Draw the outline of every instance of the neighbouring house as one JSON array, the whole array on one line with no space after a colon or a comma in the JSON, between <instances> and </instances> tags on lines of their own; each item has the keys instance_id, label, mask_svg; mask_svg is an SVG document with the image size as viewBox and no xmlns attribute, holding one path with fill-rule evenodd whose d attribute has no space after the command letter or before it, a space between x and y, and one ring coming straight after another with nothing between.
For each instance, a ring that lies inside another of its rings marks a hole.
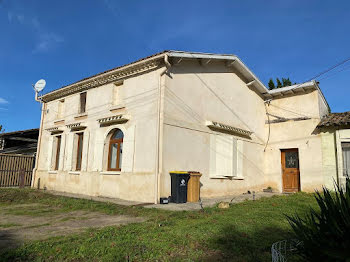
<instances>
[{"instance_id":1,"label":"neighbouring house","mask_svg":"<svg viewBox=\"0 0 350 262\"><path fill-rule=\"evenodd\" d=\"M0 133L0 154L10 154L31 155L35 155L37 150L37 144L39 132L38 128L32 129L10 132L4 133Z\"/></svg>"},{"instance_id":2,"label":"neighbouring house","mask_svg":"<svg viewBox=\"0 0 350 262\"><path fill-rule=\"evenodd\" d=\"M183 170L202 172L200 197L212 197L242 193L251 190L259 191L269 186L280 192L311 191L324 185L331 174L323 173L323 134L315 132L319 123L331 111L316 81L301 84L269 91L265 86L237 56L175 51L165 51L84 79L41 96L43 103L38 150L33 185L53 190L147 202L159 202L159 198L169 196L171 190L170 171Z\"/></svg>"},{"instance_id":3,"label":"neighbouring house","mask_svg":"<svg viewBox=\"0 0 350 262\"><path fill-rule=\"evenodd\" d=\"M323 175L325 178L325 186L333 189L334 182L338 182L345 187L346 177L350 175L350 112L345 112L343 113L332 113L323 118L317 127L317 132L321 134L322 140L323 171Z\"/></svg>"}]
</instances>

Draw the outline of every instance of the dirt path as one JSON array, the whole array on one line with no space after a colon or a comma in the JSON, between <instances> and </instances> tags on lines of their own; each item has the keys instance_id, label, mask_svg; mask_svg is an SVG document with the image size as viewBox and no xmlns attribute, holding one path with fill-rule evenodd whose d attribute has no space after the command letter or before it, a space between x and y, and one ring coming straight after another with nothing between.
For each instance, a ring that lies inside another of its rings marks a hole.
<instances>
[{"instance_id":1,"label":"dirt path","mask_svg":"<svg viewBox=\"0 0 350 262\"><path fill-rule=\"evenodd\" d=\"M75 211L62 213L58 210L48 206L37 204L25 205L12 205L8 207L0 207L0 249L17 246L27 240L39 240L48 238L54 236L58 236L81 232L88 228L97 228L101 227L122 225L130 223L137 223L145 221L145 219L140 217L134 217L122 215L109 215L101 213L85 211ZM32 214L27 212L29 210L33 210Z\"/></svg>"}]
</instances>

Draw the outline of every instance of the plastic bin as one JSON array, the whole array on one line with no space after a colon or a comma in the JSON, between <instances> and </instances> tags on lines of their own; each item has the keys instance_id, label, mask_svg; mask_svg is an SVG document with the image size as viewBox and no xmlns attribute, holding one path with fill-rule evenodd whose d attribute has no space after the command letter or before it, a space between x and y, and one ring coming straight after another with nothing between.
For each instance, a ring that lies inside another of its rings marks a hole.
<instances>
[{"instance_id":1,"label":"plastic bin","mask_svg":"<svg viewBox=\"0 0 350 262\"><path fill-rule=\"evenodd\" d=\"M198 202L200 197L200 178L202 175L201 173L193 171L189 171L190 177L188 182L187 201L188 202Z\"/></svg>"},{"instance_id":2,"label":"plastic bin","mask_svg":"<svg viewBox=\"0 0 350 262\"><path fill-rule=\"evenodd\" d=\"M176 171L172 172L170 172L171 180L171 202L176 203L186 203L187 201L187 189L189 177L190 176L188 172Z\"/></svg>"}]
</instances>

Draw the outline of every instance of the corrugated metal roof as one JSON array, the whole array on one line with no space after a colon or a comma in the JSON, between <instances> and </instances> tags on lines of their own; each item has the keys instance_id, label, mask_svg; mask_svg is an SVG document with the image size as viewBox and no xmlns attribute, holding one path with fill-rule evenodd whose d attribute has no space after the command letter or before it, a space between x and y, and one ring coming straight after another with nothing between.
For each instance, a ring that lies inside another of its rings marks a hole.
<instances>
[{"instance_id":1,"label":"corrugated metal roof","mask_svg":"<svg viewBox=\"0 0 350 262\"><path fill-rule=\"evenodd\" d=\"M0 137L3 136L13 135L18 134L28 133L35 132L39 132L39 128L36 128L32 129L22 130L10 132L0 133Z\"/></svg>"}]
</instances>

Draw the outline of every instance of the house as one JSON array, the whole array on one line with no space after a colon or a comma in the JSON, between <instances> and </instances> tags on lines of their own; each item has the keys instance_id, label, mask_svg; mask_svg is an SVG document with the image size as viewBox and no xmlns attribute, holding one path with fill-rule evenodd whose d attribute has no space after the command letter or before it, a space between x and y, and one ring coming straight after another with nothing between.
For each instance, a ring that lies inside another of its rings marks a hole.
<instances>
[{"instance_id":1,"label":"house","mask_svg":"<svg viewBox=\"0 0 350 262\"><path fill-rule=\"evenodd\" d=\"M280 192L311 191L322 186L328 178L323 172L322 135L314 132L323 117L329 114L329 107L316 81L301 84L270 91L237 56L175 51L165 51L84 79L41 96L43 104L38 150L33 185L53 190L147 202L159 202L159 198L169 196L171 188L170 171L189 170L202 172L200 197L212 197L242 193L251 190L259 191L269 186Z\"/></svg>"},{"instance_id":2,"label":"house","mask_svg":"<svg viewBox=\"0 0 350 262\"><path fill-rule=\"evenodd\" d=\"M4 133L0 133L0 154L10 154L31 155L35 155L37 148L37 144L39 132L38 128L32 129L10 132Z\"/></svg>"},{"instance_id":3,"label":"house","mask_svg":"<svg viewBox=\"0 0 350 262\"><path fill-rule=\"evenodd\" d=\"M339 184L345 186L346 179L350 174L350 112L345 112L343 113L332 113L323 118L317 127L317 132L321 134L322 140L323 171L323 175L325 178L325 187L333 188L335 182L339 182Z\"/></svg>"}]
</instances>

